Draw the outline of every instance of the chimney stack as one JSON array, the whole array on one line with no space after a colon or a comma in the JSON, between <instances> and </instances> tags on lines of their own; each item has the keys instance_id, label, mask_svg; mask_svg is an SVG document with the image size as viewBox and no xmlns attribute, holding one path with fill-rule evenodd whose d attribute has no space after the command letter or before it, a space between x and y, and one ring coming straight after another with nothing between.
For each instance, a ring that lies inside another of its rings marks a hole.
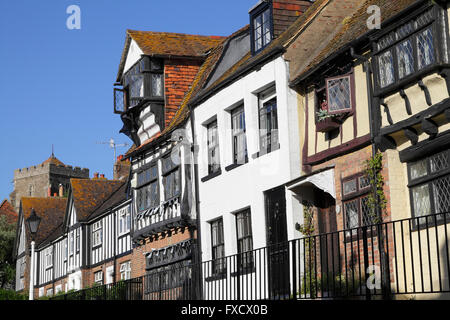
<instances>
[{"instance_id":1,"label":"chimney stack","mask_svg":"<svg viewBox=\"0 0 450 320\"><path fill-rule=\"evenodd\" d=\"M100 174L100 178L103 179L105 178L105 175L104 174Z\"/></svg>"},{"instance_id":2,"label":"chimney stack","mask_svg":"<svg viewBox=\"0 0 450 320\"><path fill-rule=\"evenodd\" d=\"M98 171L97 173L96 171L94 174L94 179L98 179L99 175Z\"/></svg>"}]
</instances>

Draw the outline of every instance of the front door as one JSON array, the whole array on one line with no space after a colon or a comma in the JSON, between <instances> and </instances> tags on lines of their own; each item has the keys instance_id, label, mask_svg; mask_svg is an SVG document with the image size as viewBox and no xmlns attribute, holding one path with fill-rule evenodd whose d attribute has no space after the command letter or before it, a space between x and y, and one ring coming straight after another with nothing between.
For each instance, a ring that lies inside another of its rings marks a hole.
<instances>
[{"instance_id":1,"label":"front door","mask_svg":"<svg viewBox=\"0 0 450 320\"><path fill-rule=\"evenodd\" d=\"M269 270L269 290L271 299L279 299L288 298L290 290L289 285L289 258L286 216L286 209L285 188L281 187L265 192L265 196L267 231Z\"/></svg>"}]
</instances>

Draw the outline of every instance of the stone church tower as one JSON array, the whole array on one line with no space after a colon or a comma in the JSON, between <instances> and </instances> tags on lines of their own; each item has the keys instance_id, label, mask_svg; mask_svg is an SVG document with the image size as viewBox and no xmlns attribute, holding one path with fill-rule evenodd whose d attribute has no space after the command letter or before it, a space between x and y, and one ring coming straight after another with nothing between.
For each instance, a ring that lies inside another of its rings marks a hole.
<instances>
[{"instance_id":1,"label":"stone church tower","mask_svg":"<svg viewBox=\"0 0 450 320\"><path fill-rule=\"evenodd\" d=\"M19 212L20 200L23 197L50 197L57 196L61 197L65 195L69 187L71 178L89 178L89 169L88 169L66 165L58 159L53 154L41 164L26 168L14 170L14 190L10 195L10 201L16 211Z\"/></svg>"}]
</instances>

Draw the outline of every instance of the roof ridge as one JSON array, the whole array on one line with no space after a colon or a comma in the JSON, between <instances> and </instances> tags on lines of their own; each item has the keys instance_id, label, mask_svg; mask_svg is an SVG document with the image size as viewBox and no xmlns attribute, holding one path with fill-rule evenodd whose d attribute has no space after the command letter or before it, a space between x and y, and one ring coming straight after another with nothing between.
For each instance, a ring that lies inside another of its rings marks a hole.
<instances>
[{"instance_id":1,"label":"roof ridge","mask_svg":"<svg viewBox=\"0 0 450 320\"><path fill-rule=\"evenodd\" d=\"M184 33L172 32L168 32L162 31L164 32L156 31L151 31L139 30L127 29L126 32L129 33L131 32L140 33L158 34L163 35L171 35L188 36L203 37L207 38L220 39L224 38L223 39L227 38L227 36L209 35L192 34Z\"/></svg>"}]
</instances>

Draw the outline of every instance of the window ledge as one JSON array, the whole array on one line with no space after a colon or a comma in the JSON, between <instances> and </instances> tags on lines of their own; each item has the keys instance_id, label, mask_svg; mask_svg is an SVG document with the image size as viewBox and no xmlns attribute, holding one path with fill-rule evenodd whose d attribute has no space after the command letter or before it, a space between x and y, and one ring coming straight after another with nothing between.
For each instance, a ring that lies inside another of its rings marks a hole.
<instances>
[{"instance_id":1,"label":"window ledge","mask_svg":"<svg viewBox=\"0 0 450 320\"><path fill-rule=\"evenodd\" d=\"M226 270L221 273L215 274L211 276L206 278L205 281L208 282L219 280L225 279L227 275Z\"/></svg>"},{"instance_id":2,"label":"window ledge","mask_svg":"<svg viewBox=\"0 0 450 320\"><path fill-rule=\"evenodd\" d=\"M225 168L225 169L227 172L232 170L243 165L247 163L247 161L244 163L234 163L226 167Z\"/></svg>"},{"instance_id":3,"label":"window ledge","mask_svg":"<svg viewBox=\"0 0 450 320\"><path fill-rule=\"evenodd\" d=\"M271 153L280 149L280 145L279 143L269 152L261 153L261 151L259 151L252 155L252 159L256 159L263 156Z\"/></svg>"},{"instance_id":4,"label":"window ledge","mask_svg":"<svg viewBox=\"0 0 450 320\"><path fill-rule=\"evenodd\" d=\"M218 176L222 174L221 168L219 168L219 170L210 174L209 174L206 176L202 178L201 179L202 182L205 182Z\"/></svg>"},{"instance_id":5,"label":"window ledge","mask_svg":"<svg viewBox=\"0 0 450 320\"><path fill-rule=\"evenodd\" d=\"M243 268L239 271L238 271L231 273L232 278L233 277L240 276L249 274L257 272L256 271L255 265L251 267Z\"/></svg>"}]
</instances>

